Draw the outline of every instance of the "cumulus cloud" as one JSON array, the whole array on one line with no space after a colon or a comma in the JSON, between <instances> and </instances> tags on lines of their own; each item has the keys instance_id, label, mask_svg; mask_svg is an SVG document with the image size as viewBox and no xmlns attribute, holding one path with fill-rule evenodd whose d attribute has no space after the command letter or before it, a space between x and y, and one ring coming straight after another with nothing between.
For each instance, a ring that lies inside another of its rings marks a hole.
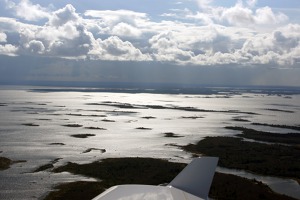
<instances>
[{"instance_id":1,"label":"cumulus cloud","mask_svg":"<svg viewBox=\"0 0 300 200\"><path fill-rule=\"evenodd\" d=\"M86 16L92 17L95 18L99 18L103 20L108 26L113 26L117 24L122 22L135 26L143 22L148 21L148 17L146 13L134 12L135 11L125 10L114 10L116 11L110 10L88 10L83 14Z\"/></svg>"},{"instance_id":2,"label":"cumulus cloud","mask_svg":"<svg viewBox=\"0 0 300 200\"><path fill-rule=\"evenodd\" d=\"M26 45L26 49L32 53L36 53L41 54L44 52L45 48L42 42L40 41L35 40L32 40Z\"/></svg>"},{"instance_id":3,"label":"cumulus cloud","mask_svg":"<svg viewBox=\"0 0 300 200\"><path fill-rule=\"evenodd\" d=\"M0 42L6 42L7 36L5 33L1 33L0 31Z\"/></svg>"},{"instance_id":4,"label":"cumulus cloud","mask_svg":"<svg viewBox=\"0 0 300 200\"><path fill-rule=\"evenodd\" d=\"M190 14L185 17L189 18L193 18L201 20L207 23L228 23L229 25L236 26L250 27L254 28L257 26L271 26L275 24L285 23L288 19L286 15L280 12L275 13L270 7L266 6L267 7L257 8L255 6L258 0L249 0L244 3L243 1L239 0L234 6L230 7L212 6L212 0L197 0L200 11L196 13Z\"/></svg>"},{"instance_id":5,"label":"cumulus cloud","mask_svg":"<svg viewBox=\"0 0 300 200\"><path fill-rule=\"evenodd\" d=\"M0 45L0 54L3 55L11 56L15 56L17 55L18 47L14 46L10 44L6 44L4 45Z\"/></svg>"},{"instance_id":6,"label":"cumulus cloud","mask_svg":"<svg viewBox=\"0 0 300 200\"><path fill-rule=\"evenodd\" d=\"M90 52L92 60L93 59L116 60L123 61L129 60L142 61L150 60L150 56L142 53L140 50L133 46L130 42L126 41L122 41L119 37L115 36L112 36L104 40L98 39L98 49L94 49L94 50Z\"/></svg>"},{"instance_id":7,"label":"cumulus cloud","mask_svg":"<svg viewBox=\"0 0 300 200\"><path fill-rule=\"evenodd\" d=\"M77 22L78 18L79 20L79 16L76 12L76 10L71 4L67 4L65 7L54 12L53 13L51 17L50 16L49 24L56 27L61 26L69 22Z\"/></svg>"},{"instance_id":8,"label":"cumulus cloud","mask_svg":"<svg viewBox=\"0 0 300 200\"><path fill-rule=\"evenodd\" d=\"M111 33L114 35L128 37L138 38L139 37L142 35L142 31L135 27L123 22L119 23L112 28Z\"/></svg>"},{"instance_id":9,"label":"cumulus cloud","mask_svg":"<svg viewBox=\"0 0 300 200\"><path fill-rule=\"evenodd\" d=\"M17 4L7 0L7 4L21 20L25 18L17 13L17 7L31 6L36 11L44 12L39 18L34 14L26 19L30 21L44 19L35 24L11 18L0 17L0 54L9 55L25 55L46 56L75 59L134 61L155 61L173 63L183 65L217 65L228 64L251 65L259 64L292 65L300 61L300 24L294 24L282 25L288 21L288 17L282 13L274 12L270 7L256 8L256 0L241 1L230 7L213 6L213 0L198 0L199 10L195 12L188 9L171 9L174 15L166 13L161 15L165 20L153 20L148 14L126 10L88 10L81 14L77 12L73 5L69 4L55 11L48 10L32 3L28 0L24 0ZM18 39L12 42L11 35Z\"/></svg>"},{"instance_id":10,"label":"cumulus cloud","mask_svg":"<svg viewBox=\"0 0 300 200\"><path fill-rule=\"evenodd\" d=\"M156 60L161 61L175 61L181 63L184 61L189 61L194 55L195 54L191 51L182 49L178 46L181 44L177 41L173 32L167 31L168 32L163 32L159 34L152 37L149 41L151 47L154 51L154 56Z\"/></svg>"},{"instance_id":11,"label":"cumulus cloud","mask_svg":"<svg viewBox=\"0 0 300 200\"><path fill-rule=\"evenodd\" d=\"M6 4L7 8L15 10L15 14L16 16L26 20L29 21L37 21L41 19L50 17L48 9L47 9L43 7L38 4L33 4L28 0L22 0L17 4L12 1L8 0L6 0Z\"/></svg>"}]
</instances>

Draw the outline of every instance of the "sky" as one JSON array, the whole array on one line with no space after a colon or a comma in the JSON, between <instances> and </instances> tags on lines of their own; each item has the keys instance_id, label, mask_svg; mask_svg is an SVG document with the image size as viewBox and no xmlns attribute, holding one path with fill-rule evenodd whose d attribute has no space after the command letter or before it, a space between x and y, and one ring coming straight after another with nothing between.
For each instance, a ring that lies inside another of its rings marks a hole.
<instances>
[{"instance_id":1,"label":"sky","mask_svg":"<svg viewBox=\"0 0 300 200\"><path fill-rule=\"evenodd\" d=\"M216 85L261 85L284 86L300 86L300 1L296 0L165 0L113 0L109 1L97 0L74 1L64 0L0 0L0 83L44 82L105 82L162 83Z\"/></svg>"}]
</instances>

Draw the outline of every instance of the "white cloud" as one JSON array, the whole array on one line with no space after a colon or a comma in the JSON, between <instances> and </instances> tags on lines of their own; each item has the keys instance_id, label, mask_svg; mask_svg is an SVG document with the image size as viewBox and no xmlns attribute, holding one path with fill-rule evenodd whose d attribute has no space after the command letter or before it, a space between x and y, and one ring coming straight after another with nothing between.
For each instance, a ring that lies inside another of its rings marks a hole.
<instances>
[{"instance_id":1,"label":"white cloud","mask_svg":"<svg viewBox=\"0 0 300 200\"><path fill-rule=\"evenodd\" d=\"M40 41L35 40L31 40L27 45L26 43L26 48L30 53L34 53L41 54L43 53L45 49L44 44Z\"/></svg>"},{"instance_id":2,"label":"white cloud","mask_svg":"<svg viewBox=\"0 0 300 200\"><path fill-rule=\"evenodd\" d=\"M195 13L187 14L185 18L190 18L198 19L202 22L206 24L210 24L214 23L226 25L225 22L232 26L259 28L266 26L274 28L274 25L281 24L287 22L288 18L286 15L280 12L275 13L270 7L266 7L258 8L255 7L257 0L250 0L246 1L246 5L243 1L239 0L237 2L234 6L230 7L213 6L212 0L197 0L199 7L200 11Z\"/></svg>"},{"instance_id":3,"label":"white cloud","mask_svg":"<svg viewBox=\"0 0 300 200\"><path fill-rule=\"evenodd\" d=\"M169 15L169 20L158 21L154 21L145 13L123 10L88 10L83 14L77 13L75 8L70 4L53 12L48 10L49 21L39 25L34 25L29 22L21 22L16 19L0 17L0 30L1 54L10 55L31 55L78 59L86 59L132 61L155 61L168 62L177 64L208 65L235 64L245 65L258 64L292 65L300 61L300 24L282 25L289 20L283 13L275 13L270 7L255 8L256 0L248 0L246 4L241 1L232 7L214 7L212 1L206 0L199 0L200 11L194 13L188 9L179 10L173 8L174 15ZM43 10L39 5L33 5L29 0L16 4L9 5L15 8L22 3L33 6L37 9ZM11 40L10 35L18 35L17 40L10 44ZM170 20L174 16L176 20Z\"/></svg>"},{"instance_id":4,"label":"white cloud","mask_svg":"<svg viewBox=\"0 0 300 200\"><path fill-rule=\"evenodd\" d=\"M54 12L53 13L51 17L50 16L49 24L56 27L61 26L69 22L77 22L78 18L79 20L79 16L76 12L76 10L71 4L67 4L65 7Z\"/></svg>"},{"instance_id":5,"label":"white cloud","mask_svg":"<svg viewBox=\"0 0 300 200\"><path fill-rule=\"evenodd\" d=\"M194 55L193 51L186 50L179 48L180 44L176 39L176 37L174 33L169 31L166 31L152 37L149 41L152 50L154 50L154 58L158 61L174 61L180 63L182 63L186 61L188 62Z\"/></svg>"},{"instance_id":6,"label":"white cloud","mask_svg":"<svg viewBox=\"0 0 300 200\"><path fill-rule=\"evenodd\" d=\"M111 32L113 36L114 35L128 37L130 37L137 38L141 36L142 34L141 30L139 30L139 29L132 26L126 23L122 22L120 23L119 23L115 26L113 27Z\"/></svg>"},{"instance_id":7,"label":"white cloud","mask_svg":"<svg viewBox=\"0 0 300 200\"><path fill-rule=\"evenodd\" d=\"M255 23L255 21L253 17L253 13L251 9L244 7L238 4L235 5L235 6L224 10L221 17L222 20L226 20L229 24L234 25L241 26L245 26L251 25Z\"/></svg>"},{"instance_id":8,"label":"white cloud","mask_svg":"<svg viewBox=\"0 0 300 200\"><path fill-rule=\"evenodd\" d=\"M257 4L257 0L247 0L247 2L248 6L252 8L253 7Z\"/></svg>"},{"instance_id":9,"label":"white cloud","mask_svg":"<svg viewBox=\"0 0 300 200\"><path fill-rule=\"evenodd\" d=\"M117 24L122 22L125 23L135 26L136 26L143 22L148 21L148 17L146 13L134 12L135 11L125 10L114 10L116 11L110 10L88 10L83 14L86 16L92 17L95 18L99 18L103 20L106 24L106 25L111 27Z\"/></svg>"},{"instance_id":10,"label":"white cloud","mask_svg":"<svg viewBox=\"0 0 300 200\"><path fill-rule=\"evenodd\" d=\"M4 33L0 32L0 42L6 42L7 38L7 35Z\"/></svg>"},{"instance_id":11,"label":"white cloud","mask_svg":"<svg viewBox=\"0 0 300 200\"><path fill-rule=\"evenodd\" d=\"M254 18L255 22L260 25L277 24L279 24L287 21L288 19L288 17L282 13L279 13L275 14L270 7L265 7L257 9L255 14L253 18Z\"/></svg>"},{"instance_id":12,"label":"white cloud","mask_svg":"<svg viewBox=\"0 0 300 200\"><path fill-rule=\"evenodd\" d=\"M10 44L6 44L4 45L0 45L0 55L15 56L17 55L18 47L14 46Z\"/></svg>"},{"instance_id":13,"label":"white cloud","mask_svg":"<svg viewBox=\"0 0 300 200\"><path fill-rule=\"evenodd\" d=\"M98 49L95 49L90 52L90 55L92 59L113 60L125 61L127 60L144 61L149 60L151 59L149 55L145 54L143 54L140 50L136 48L128 41L122 41L119 37L115 36L111 36L105 40L98 39L98 45L99 43Z\"/></svg>"},{"instance_id":14,"label":"white cloud","mask_svg":"<svg viewBox=\"0 0 300 200\"><path fill-rule=\"evenodd\" d=\"M37 21L44 18L49 18L49 10L43 7L38 4L33 4L28 0L22 0L17 4L16 5L13 1L7 0L6 1L6 6L8 9L12 9L15 11L15 15L28 21Z\"/></svg>"}]
</instances>

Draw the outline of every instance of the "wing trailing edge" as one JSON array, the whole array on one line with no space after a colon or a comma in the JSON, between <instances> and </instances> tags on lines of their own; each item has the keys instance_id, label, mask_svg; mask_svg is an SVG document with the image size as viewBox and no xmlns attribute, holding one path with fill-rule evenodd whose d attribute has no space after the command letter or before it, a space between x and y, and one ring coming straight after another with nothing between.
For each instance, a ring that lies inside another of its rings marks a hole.
<instances>
[{"instance_id":1,"label":"wing trailing edge","mask_svg":"<svg viewBox=\"0 0 300 200\"><path fill-rule=\"evenodd\" d=\"M183 191L194 195L203 199L207 199L208 197L209 190L213 179L216 167L218 162L218 158L214 157L203 157L199 158L196 158L186 167L169 183L169 187L170 186L174 187Z\"/></svg>"}]
</instances>

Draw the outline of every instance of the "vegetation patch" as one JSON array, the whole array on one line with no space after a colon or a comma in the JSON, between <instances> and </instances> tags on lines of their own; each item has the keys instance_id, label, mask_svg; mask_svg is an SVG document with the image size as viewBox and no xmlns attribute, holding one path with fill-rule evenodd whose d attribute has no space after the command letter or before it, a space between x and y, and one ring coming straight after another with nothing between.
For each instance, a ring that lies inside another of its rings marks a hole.
<instances>
[{"instance_id":1,"label":"vegetation patch","mask_svg":"<svg viewBox=\"0 0 300 200\"><path fill-rule=\"evenodd\" d=\"M150 128L142 127L138 127L135 129L144 130L153 130Z\"/></svg>"},{"instance_id":2,"label":"vegetation patch","mask_svg":"<svg viewBox=\"0 0 300 200\"><path fill-rule=\"evenodd\" d=\"M265 110L279 112L292 113L294 113L294 111L289 110L275 109L265 109Z\"/></svg>"},{"instance_id":3,"label":"vegetation patch","mask_svg":"<svg viewBox=\"0 0 300 200\"><path fill-rule=\"evenodd\" d=\"M95 134L75 134L71 135L72 137L79 138L87 138L93 136L95 136Z\"/></svg>"},{"instance_id":4,"label":"vegetation patch","mask_svg":"<svg viewBox=\"0 0 300 200\"><path fill-rule=\"evenodd\" d=\"M4 170L9 168L12 163L13 163L12 160L11 160L8 158L4 157L0 157L0 170Z\"/></svg>"},{"instance_id":5,"label":"vegetation patch","mask_svg":"<svg viewBox=\"0 0 300 200\"><path fill-rule=\"evenodd\" d=\"M55 169L54 172L62 172L66 171L75 174L79 174L100 179L102 180L110 186L122 184L151 184L156 185L164 183L169 183L185 166L185 164L179 163L171 163L165 160L162 160L150 158L110 158L95 162L88 164L82 164L82 165L70 162L66 165Z\"/></svg>"},{"instance_id":6,"label":"vegetation patch","mask_svg":"<svg viewBox=\"0 0 300 200\"><path fill-rule=\"evenodd\" d=\"M82 125L78 124L66 124L62 126L69 127L82 127Z\"/></svg>"},{"instance_id":7,"label":"vegetation patch","mask_svg":"<svg viewBox=\"0 0 300 200\"><path fill-rule=\"evenodd\" d=\"M107 122L115 122L115 120L112 120L104 119L100 121Z\"/></svg>"},{"instance_id":8,"label":"vegetation patch","mask_svg":"<svg viewBox=\"0 0 300 200\"><path fill-rule=\"evenodd\" d=\"M108 129L97 127L85 127L85 129L98 130L106 130Z\"/></svg>"},{"instance_id":9,"label":"vegetation patch","mask_svg":"<svg viewBox=\"0 0 300 200\"><path fill-rule=\"evenodd\" d=\"M241 118L234 118L231 120L238 122L251 122L249 120Z\"/></svg>"},{"instance_id":10,"label":"vegetation patch","mask_svg":"<svg viewBox=\"0 0 300 200\"><path fill-rule=\"evenodd\" d=\"M241 127L225 127L226 129L237 130L242 132L242 134L235 135L237 136L245 138L252 139L260 141L276 143L283 143L292 145L296 145L300 144L300 134L298 133L290 133L284 134L278 133L274 133L259 131L252 129Z\"/></svg>"},{"instance_id":11,"label":"vegetation patch","mask_svg":"<svg viewBox=\"0 0 300 200\"><path fill-rule=\"evenodd\" d=\"M146 116L141 118L145 119L155 119L157 117L149 116Z\"/></svg>"},{"instance_id":12,"label":"vegetation patch","mask_svg":"<svg viewBox=\"0 0 300 200\"><path fill-rule=\"evenodd\" d=\"M65 183L54 187L55 191L50 192L44 199L45 200L63 200L67 199L78 200L90 200L101 193L107 189L107 185L106 187L102 182L88 182L80 181L78 182Z\"/></svg>"},{"instance_id":13,"label":"vegetation patch","mask_svg":"<svg viewBox=\"0 0 300 200\"><path fill-rule=\"evenodd\" d=\"M296 126L282 125L274 124L258 123L252 123L252 125L267 126L271 127L280 128L287 129L296 130L300 131L300 126Z\"/></svg>"},{"instance_id":14,"label":"vegetation patch","mask_svg":"<svg viewBox=\"0 0 300 200\"><path fill-rule=\"evenodd\" d=\"M11 159L4 157L0 157L0 171L8 169L12 164L26 162L25 160L12 161Z\"/></svg>"},{"instance_id":15,"label":"vegetation patch","mask_svg":"<svg viewBox=\"0 0 300 200\"><path fill-rule=\"evenodd\" d=\"M41 166L37 168L37 169L33 171L34 173L37 172L43 171L54 168L54 164L58 162L61 158L58 158L54 160L47 164Z\"/></svg>"},{"instance_id":16,"label":"vegetation patch","mask_svg":"<svg viewBox=\"0 0 300 200\"><path fill-rule=\"evenodd\" d=\"M51 143L48 145L58 145L62 146L66 144L62 143Z\"/></svg>"},{"instance_id":17,"label":"vegetation patch","mask_svg":"<svg viewBox=\"0 0 300 200\"><path fill-rule=\"evenodd\" d=\"M220 173L217 172L214 177L210 190L209 197L213 199L226 200L252 200L256 199L275 200L295 200L295 199L287 196L275 193L267 186L262 183L255 180L251 180L233 175Z\"/></svg>"},{"instance_id":18,"label":"vegetation patch","mask_svg":"<svg viewBox=\"0 0 300 200\"><path fill-rule=\"evenodd\" d=\"M203 118L205 117L199 116L183 116L180 118L185 119L196 119Z\"/></svg>"},{"instance_id":19,"label":"vegetation patch","mask_svg":"<svg viewBox=\"0 0 300 200\"><path fill-rule=\"evenodd\" d=\"M33 123L24 123L21 125L28 126L32 126L36 127L40 125Z\"/></svg>"},{"instance_id":20,"label":"vegetation patch","mask_svg":"<svg viewBox=\"0 0 300 200\"><path fill-rule=\"evenodd\" d=\"M219 157L219 166L235 169L241 169L254 172L254 173L273 176L279 176L299 180L300 176L300 148L296 146L290 146L274 144L270 145L260 143L243 141L242 138L224 137L208 137L195 144L190 144L183 147L183 149L197 154L204 154L208 156L214 156Z\"/></svg>"},{"instance_id":21,"label":"vegetation patch","mask_svg":"<svg viewBox=\"0 0 300 200\"><path fill-rule=\"evenodd\" d=\"M49 193L45 200L78 199L82 200L89 199L89 200L101 193L111 186L122 184L142 184L157 185L163 183L168 183L187 165L182 163L174 163L159 159L147 158L110 158L88 164L84 164L80 165L75 163L69 163L66 165L52 170L55 172L62 172L66 171L72 173L100 179L104 181L98 182L78 182L63 184L54 188L57 190ZM288 197L274 193L266 186L261 183L254 180L250 180L232 175L216 173L214 177L209 196L214 199L229 200L237 199L250 200L255 199L278 200L293 200L293 198Z\"/></svg>"},{"instance_id":22,"label":"vegetation patch","mask_svg":"<svg viewBox=\"0 0 300 200\"><path fill-rule=\"evenodd\" d=\"M171 132L167 132L163 134L166 135L164 137L176 138L183 137L183 136L178 135Z\"/></svg>"},{"instance_id":23,"label":"vegetation patch","mask_svg":"<svg viewBox=\"0 0 300 200\"><path fill-rule=\"evenodd\" d=\"M88 148L88 149L82 152L83 153L88 153L94 150L99 151L102 153L105 153L107 151L105 149L93 148Z\"/></svg>"}]
</instances>

